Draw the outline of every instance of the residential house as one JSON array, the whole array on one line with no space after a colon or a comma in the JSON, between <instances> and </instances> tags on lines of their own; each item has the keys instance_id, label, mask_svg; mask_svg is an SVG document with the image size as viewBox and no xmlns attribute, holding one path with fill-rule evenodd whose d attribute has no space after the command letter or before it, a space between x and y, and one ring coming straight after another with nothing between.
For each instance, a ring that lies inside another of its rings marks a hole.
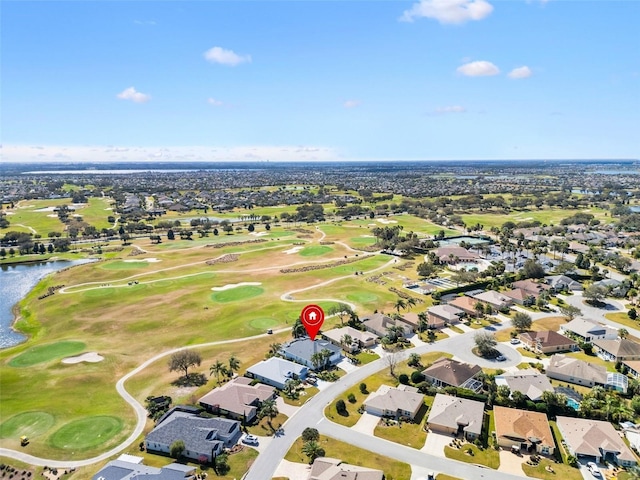
<instances>
[{"instance_id":1,"label":"residential house","mask_svg":"<svg viewBox=\"0 0 640 480\"><path fill-rule=\"evenodd\" d=\"M560 330L563 335L573 335L582 341L587 342L592 342L599 339L612 340L618 338L618 333L617 329L596 322L592 320L581 318L575 318L575 319L565 324L560 325Z\"/></svg>"},{"instance_id":2,"label":"residential house","mask_svg":"<svg viewBox=\"0 0 640 480\"><path fill-rule=\"evenodd\" d=\"M291 360L306 366L311 370L320 370L329 366L337 365L342 358L341 348L324 339L320 339L312 340L307 337L302 337L282 345L280 352L286 359ZM322 364L314 356L324 351L328 351L327 357Z\"/></svg>"},{"instance_id":3,"label":"residential house","mask_svg":"<svg viewBox=\"0 0 640 480\"><path fill-rule=\"evenodd\" d=\"M536 297L530 293L525 290L520 288L517 288L504 292L503 295L510 298L514 304L529 306L535 304Z\"/></svg>"},{"instance_id":4,"label":"residential house","mask_svg":"<svg viewBox=\"0 0 640 480\"><path fill-rule=\"evenodd\" d=\"M494 406L495 433L499 446L509 449L525 450L528 452L544 455L552 455L555 448L555 444L546 414L543 413L497 406Z\"/></svg>"},{"instance_id":5,"label":"residential house","mask_svg":"<svg viewBox=\"0 0 640 480\"><path fill-rule=\"evenodd\" d=\"M317 457L314 461L311 467L311 471L307 480L384 480L384 471L343 463L340 459L325 457Z\"/></svg>"},{"instance_id":6,"label":"residential house","mask_svg":"<svg viewBox=\"0 0 640 480\"><path fill-rule=\"evenodd\" d=\"M560 334L554 331L538 331L536 332L525 332L520 334L519 338L524 345L530 350L539 354L544 354L557 353L567 351L572 351L578 349L578 345L575 341L568 337Z\"/></svg>"},{"instance_id":7,"label":"residential house","mask_svg":"<svg viewBox=\"0 0 640 480\"><path fill-rule=\"evenodd\" d=\"M629 369L628 374L636 378L640 378L640 361L636 360L631 360L633 361L624 361L623 364Z\"/></svg>"},{"instance_id":8,"label":"residential house","mask_svg":"<svg viewBox=\"0 0 640 480\"><path fill-rule=\"evenodd\" d=\"M435 252L436 256L441 263L452 264L460 262L477 262L480 258L478 254L471 252L460 246L444 246L436 249Z\"/></svg>"},{"instance_id":9,"label":"residential house","mask_svg":"<svg viewBox=\"0 0 640 480\"><path fill-rule=\"evenodd\" d=\"M584 289L580 283L565 275L555 275L546 277L547 284L551 287L556 291L561 291L565 290L574 291L581 291Z\"/></svg>"},{"instance_id":10,"label":"residential house","mask_svg":"<svg viewBox=\"0 0 640 480\"><path fill-rule=\"evenodd\" d=\"M444 357L436 361L422 372L426 380L438 387L452 386L466 388L476 392L480 391L482 387L482 383L474 378L483 370L478 366L460 362Z\"/></svg>"},{"instance_id":11,"label":"residential house","mask_svg":"<svg viewBox=\"0 0 640 480\"><path fill-rule=\"evenodd\" d=\"M524 290L528 293L533 296L537 299L544 291L550 290L550 286L544 283L538 282L531 279L527 279L523 280L512 282L512 289L520 289Z\"/></svg>"},{"instance_id":12,"label":"residential house","mask_svg":"<svg viewBox=\"0 0 640 480\"><path fill-rule=\"evenodd\" d=\"M374 348L380 337L374 333L365 331L358 330L349 326L333 329L322 333L322 337L335 345L344 349L352 353L360 350L364 348ZM346 336L352 337L350 345L343 345L343 338Z\"/></svg>"},{"instance_id":13,"label":"residential house","mask_svg":"<svg viewBox=\"0 0 640 480\"><path fill-rule=\"evenodd\" d=\"M463 296L459 296L450 301L450 302L447 304L463 311L466 315L474 318L480 315L475 307L479 303L485 306L486 304L474 298L465 295Z\"/></svg>"},{"instance_id":14,"label":"residential house","mask_svg":"<svg viewBox=\"0 0 640 480\"><path fill-rule=\"evenodd\" d=\"M549 365L546 370L546 374L549 378L590 387L598 385L625 393L628 386L628 380L626 376L619 373L608 372L605 367L587 362L560 354L556 354L551 357Z\"/></svg>"},{"instance_id":15,"label":"residential house","mask_svg":"<svg viewBox=\"0 0 640 480\"><path fill-rule=\"evenodd\" d=\"M308 374L308 367L277 357L272 357L256 364L248 368L245 375L268 385L271 385L279 389L283 389L287 380L294 379L305 380Z\"/></svg>"},{"instance_id":16,"label":"residential house","mask_svg":"<svg viewBox=\"0 0 640 480\"><path fill-rule=\"evenodd\" d=\"M461 398L438 393L435 397L427 421L428 428L432 431L456 436L460 434L469 441L473 441L480 436L482 430L484 415L484 403L478 401Z\"/></svg>"},{"instance_id":17,"label":"residential house","mask_svg":"<svg viewBox=\"0 0 640 480\"><path fill-rule=\"evenodd\" d=\"M236 444L241 435L240 421L221 418L204 418L197 415L176 410L169 415L164 417L145 438L144 443L147 451L164 453L169 454L171 444L177 440L182 440L186 446L182 456L193 460L211 462L218 454L222 453L224 448L229 448Z\"/></svg>"},{"instance_id":18,"label":"residential house","mask_svg":"<svg viewBox=\"0 0 640 480\"><path fill-rule=\"evenodd\" d=\"M593 342L594 350L600 357L607 361L612 361L614 362L630 360L640 360L640 344L627 339L616 338L615 340L596 340Z\"/></svg>"},{"instance_id":19,"label":"residential house","mask_svg":"<svg viewBox=\"0 0 640 480\"><path fill-rule=\"evenodd\" d=\"M473 298L477 300L485 303L490 305L495 310L499 310L510 307L513 303L513 299L496 291L492 290L489 290L473 296Z\"/></svg>"},{"instance_id":20,"label":"residential house","mask_svg":"<svg viewBox=\"0 0 640 480\"><path fill-rule=\"evenodd\" d=\"M558 416L556 422L558 428L566 444L569 453L582 460L593 461L597 463L606 462L624 466L631 466L637 464L637 458L626 445L619 434L609 422L578 418Z\"/></svg>"},{"instance_id":21,"label":"residential house","mask_svg":"<svg viewBox=\"0 0 640 480\"><path fill-rule=\"evenodd\" d=\"M245 377L237 377L227 383L213 390L205 395L199 400L199 404L209 412L251 422L256 416L260 404L266 400L275 399L276 393L274 387L262 384L250 385L252 379Z\"/></svg>"},{"instance_id":22,"label":"residential house","mask_svg":"<svg viewBox=\"0 0 640 480\"><path fill-rule=\"evenodd\" d=\"M362 323L367 331L374 333L380 337L383 337L387 335L389 327L394 326L400 327L403 331L403 335L407 336L411 334L411 326L404 322L398 318L393 318L380 313L374 313L373 315L363 318Z\"/></svg>"},{"instance_id":23,"label":"residential house","mask_svg":"<svg viewBox=\"0 0 640 480\"><path fill-rule=\"evenodd\" d=\"M417 313L412 312L403 313L399 320L404 323L410 327L412 331L417 332L419 329L420 321Z\"/></svg>"},{"instance_id":24,"label":"residential house","mask_svg":"<svg viewBox=\"0 0 640 480\"><path fill-rule=\"evenodd\" d=\"M428 308L427 310L428 328L441 328L447 325L459 323L461 319L461 317L465 315L464 311L450 304L440 304Z\"/></svg>"},{"instance_id":25,"label":"residential house","mask_svg":"<svg viewBox=\"0 0 640 480\"><path fill-rule=\"evenodd\" d=\"M547 376L534 369L526 369L511 373L505 373L495 377L495 382L497 386L503 385L508 387L512 393L516 391L520 392L534 402L541 401L545 391L553 392L554 390Z\"/></svg>"},{"instance_id":26,"label":"residential house","mask_svg":"<svg viewBox=\"0 0 640 480\"><path fill-rule=\"evenodd\" d=\"M93 475L92 480L191 480L195 478L197 467L183 464L173 463L160 468L148 466L142 463L143 458L126 454L122 454L115 460L111 460L97 472Z\"/></svg>"},{"instance_id":27,"label":"residential house","mask_svg":"<svg viewBox=\"0 0 640 480\"><path fill-rule=\"evenodd\" d=\"M396 418L405 417L409 418L413 420L424 403L424 395L418 392L416 388L405 385L400 385L394 388L387 385L381 385L377 391L373 393L364 401L363 405L366 412L375 415L383 417L392 417Z\"/></svg>"}]
</instances>

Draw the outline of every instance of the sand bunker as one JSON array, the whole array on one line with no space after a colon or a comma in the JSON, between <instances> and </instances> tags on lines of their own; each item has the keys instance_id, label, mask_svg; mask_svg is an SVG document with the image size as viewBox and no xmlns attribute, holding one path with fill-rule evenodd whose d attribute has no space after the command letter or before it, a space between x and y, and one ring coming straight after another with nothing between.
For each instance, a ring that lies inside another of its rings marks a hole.
<instances>
[{"instance_id":1,"label":"sand bunker","mask_svg":"<svg viewBox=\"0 0 640 480\"><path fill-rule=\"evenodd\" d=\"M15 212L5 211L5 215L15 215Z\"/></svg>"},{"instance_id":2,"label":"sand bunker","mask_svg":"<svg viewBox=\"0 0 640 480\"><path fill-rule=\"evenodd\" d=\"M129 263L136 262L141 262L156 263L161 261L160 259L154 258L144 258L142 259L126 259L122 261Z\"/></svg>"},{"instance_id":3,"label":"sand bunker","mask_svg":"<svg viewBox=\"0 0 640 480\"><path fill-rule=\"evenodd\" d=\"M265 231L261 232L250 232L249 235L252 235L258 237L262 236L267 235L267 232L263 232Z\"/></svg>"},{"instance_id":4,"label":"sand bunker","mask_svg":"<svg viewBox=\"0 0 640 480\"><path fill-rule=\"evenodd\" d=\"M378 222L384 224L394 224L398 223L398 222L394 220L378 219L377 220Z\"/></svg>"},{"instance_id":5,"label":"sand bunker","mask_svg":"<svg viewBox=\"0 0 640 480\"><path fill-rule=\"evenodd\" d=\"M242 282L240 283L234 284L230 284L219 287L212 287L211 290L214 291L223 291L231 289L242 286L258 286L262 284L261 282Z\"/></svg>"},{"instance_id":6,"label":"sand bunker","mask_svg":"<svg viewBox=\"0 0 640 480\"><path fill-rule=\"evenodd\" d=\"M62 360L62 363L67 364L75 364L83 362L95 363L103 361L104 357L95 352L88 352L77 356L67 357Z\"/></svg>"},{"instance_id":7,"label":"sand bunker","mask_svg":"<svg viewBox=\"0 0 640 480\"><path fill-rule=\"evenodd\" d=\"M52 206L48 207L46 207L35 210L33 211L38 212L42 212L53 211L58 207Z\"/></svg>"},{"instance_id":8,"label":"sand bunker","mask_svg":"<svg viewBox=\"0 0 640 480\"><path fill-rule=\"evenodd\" d=\"M376 237L372 235L368 235L365 234L361 235L361 237L366 238L374 238Z\"/></svg>"},{"instance_id":9,"label":"sand bunker","mask_svg":"<svg viewBox=\"0 0 640 480\"><path fill-rule=\"evenodd\" d=\"M45 216L48 216L46 217L54 218L58 218L58 215L56 214L49 214Z\"/></svg>"},{"instance_id":10,"label":"sand bunker","mask_svg":"<svg viewBox=\"0 0 640 480\"><path fill-rule=\"evenodd\" d=\"M298 252L302 250L305 247L297 246L284 251L283 252L283 253L288 254L293 254Z\"/></svg>"}]
</instances>

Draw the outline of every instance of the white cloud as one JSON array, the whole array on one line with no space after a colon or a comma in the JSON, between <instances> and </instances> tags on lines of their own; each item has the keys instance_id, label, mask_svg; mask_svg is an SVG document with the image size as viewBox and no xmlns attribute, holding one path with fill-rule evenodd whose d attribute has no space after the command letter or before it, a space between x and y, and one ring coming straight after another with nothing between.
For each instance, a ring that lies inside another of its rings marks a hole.
<instances>
[{"instance_id":1,"label":"white cloud","mask_svg":"<svg viewBox=\"0 0 640 480\"><path fill-rule=\"evenodd\" d=\"M418 18L430 18L438 20L441 24L461 24L471 20L477 21L485 18L490 15L493 10L493 6L485 0L421 0L415 4L408 10L404 11L400 19L402 21L411 22Z\"/></svg>"},{"instance_id":2,"label":"white cloud","mask_svg":"<svg viewBox=\"0 0 640 480\"><path fill-rule=\"evenodd\" d=\"M523 66L521 67L515 68L510 72L508 73L508 77L512 79L522 79L531 77L533 74L532 70L527 66Z\"/></svg>"},{"instance_id":3,"label":"white cloud","mask_svg":"<svg viewBox=\"0 0 640 480\"><path fill-rule=\"evenodd\" d=\"M206 60L212 63L216 63L229 66L236 66L243 63L250 63L252 59L250 55L239 55L231 50L227 50L219 46L215 46L205 52L204 56Z\"/></svg>"},{"instance_id":4,"label":"white cloud","mask_svg":"<svg viewBox=\"0 0 640 480\"><path fill-rule=\"evenodd\" d=\"M5 145L0 150L3 160L7 162L45 162L60 161L85 162L89 159L94 162L107 162L116 160L124 162L185 161L206 161L217 162L253 160L260 161L329 161L342 159L340 153L333 148L316 145L256 145L229 147L201 146L142 147L138 146L93 145L77 146L55 145L38 145L39 149L34 149L34 145Z\"/></svg>"},{"instance_id":5,"label":"white cloud","mask_svg":"<svg viewBox=\"0 0 640 480\"><path fill-rule=\"evenodd\" d=\"M466 108L462 106L456 105L452 106L437 107L434 112L440 114L453 113L464 113L466 112Z\"/></svg>"},{"instance_id":6,"label":"white cloud","mask_svg":"<svg viewBox=\"0 0 640 480\"><path fill-rule=\"evenodd\" d=\"M207 103L210 105L217 107L218 106L222 106L224 103L221 101L210 97L207 99Z\"/></svg>"},{"instance_id":7,"label":"white cloud","mask_svg":"<svg viewBox=\"0 0 640 480\"><path fill-rule=\"evenodd\" d=\"M143 103L148 101L152 98L150 95L139 92L133 87L129 87L124 90L118 94L117 93L117 98L125 100L129 100L138 103Z\"/></svg>"},{"instance_id":8,"label":"white cloud","mask_svg":"<svg viewBox=\"0 0 640 480\"><path fill-rule=\"evenodd\" d=\"M357 107L362 103L358 100L346 100L343 104L344 108L348 108L348 109Z\"/></svg>"},{"instance_id":9,"label":"white cloud","mask_svg":"<svg viewBox=\"0 0 640 480\"><path fill-rule=\"evenodd\" d=\"M498 67L492 63L487 61L476 61L467 63L457 68L457 72L462 74L466 76L470 76L474 77L479 76L492 76L497 75L501 72Z\"/></svg>"}]
</instances>

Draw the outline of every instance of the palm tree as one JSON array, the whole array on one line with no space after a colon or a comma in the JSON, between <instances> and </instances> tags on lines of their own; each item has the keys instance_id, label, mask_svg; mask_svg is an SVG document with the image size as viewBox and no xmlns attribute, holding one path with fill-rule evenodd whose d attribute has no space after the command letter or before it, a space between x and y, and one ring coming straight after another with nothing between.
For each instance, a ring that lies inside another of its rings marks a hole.
<instances>
[{"instance_id":1,"label":"palm tree","mask_svg":"<svg viewBox=\"0 0 640 480\"><path fill-rule=\"evenodd\" d=\"M292 334L293 338L300 338L306 335L306 329L302 323L301 319L299 317L294 324L293 328L292 329Z\"/></svg>"},{"instance_id":2,"label":"palm tree","mask_svg":"<svg viewBox=\"0 0 640 480\"><path fill-rule=\"evenodd\" d=\"M219 360L215 360L217 361L210 367L210 375L216 375L218 385L219 383L220 385L220 375L226 374L227 369L224 363Z\"/></svg>"},{"instance_id":3,"label":"palm tree","mask_svg":"<svg viewBox=\"0 0 640 480\"><path fill-rule=\"evenodd\" d=\"M272 357L278 354L282 346L281 344L276 342L271 344L270 343L268 355L270 357Z\"/></svg>"},{"instance_id":4,"label":"palm tree","mask_svg":"<svg viewBox=\"0 0 640 480\"><path fill-rule=\"evenodd\" d=\"M618 331L618 334L621 339L625 339L628 335L629 334L628 330L624 328L620 328Z\"/></svg>"},{"instance_id":5,"label":"palm tree","mask_svg":"<svg viewBox=\"0 0 640 480\"><path fill-rule=\"evenodd\" d=\"M426 312L421 312L417 314L418 320L418 332L423 332L428 326L428 316Z\"/></svg>"},{"instance_id":6,"label":"palm tree","mask_svg":"<svg viewBox=\"0 0 640 480\"><path fill-rule=\"evenodd\" d=\"M353 342L353 338L348 334L346 334L342 336L341 341L341 345L344 347L350 348L350 347Z\"/></svg>"},{"instance_id":7,"label":"palm tree","mask_svg":"<svg viewBox=\"0 0 640 480\"><path fill-rule=\"evenodd\" d=\"M628 476L627 478L630 480L640 480L640 466L634 466L630 468L627 470Z\"/></svg>"},{"instance_id":8,"label":"palm tree","mask_svg":"<svg viewBox=\"0 0 640 480\"><path fill-rule=\"evenodd\" d=\"M311 465L316 458L325 456L325 452L317 441L311 440L303 444L302 451L305 455L309 457L309 462Z\"/></svg>"},{"instance_id":9,"label":"palm tree","mask_svg":"<svg viewBox=\"0 0 640 480\"><path fill-rule=\"evenodd\" d=\"M233 354L229 357L228 362L228 371L232 377L234 372L239 370L241 361Z\"/></svg>"},{"instance_id":10,"label":"palm tree","mask_svg":"<svg viewBox=\"0 0 640 480\"><path fill-rule=\"evenodd\" d=\"M315 368L313 369L319 370L322 366L324 362L324 357L321 353L317 352L315 352L311 355L310 360Z\"/></svg>"},{"instance_id":11,"label":"palm tree","mask_svg":"<svg viewBox=\"0 0 640 480\"><path fill-rule=\"evenodd\" d=\"M267 422L272 431L274 430L271 422L279 413L275 400L270 399L263 401L261 405L258 414L259 419L267 418Z\"/></svg>"},{"instance_id":12,"label":"palm tree","mask_svg":"<svg viewBox=\"0 0 640 480\"><path fill-rule=\"evenodd\" d=\"M407 302L401 298L398 298L395 303L394 307L398 313L398 315L401 309L405 309L407 306Z\"/></svg>"},{"instance_id":13,"label":"palm tree","mask_svg":"<svg viewBox=\"0 0 640 480\"><path fill-rule=\"evenodd\" d=\"M417 304L417 300L413 297L409 297L406 301L406 308L408 309L413 307Z\"/></svg>"}]
</instances>

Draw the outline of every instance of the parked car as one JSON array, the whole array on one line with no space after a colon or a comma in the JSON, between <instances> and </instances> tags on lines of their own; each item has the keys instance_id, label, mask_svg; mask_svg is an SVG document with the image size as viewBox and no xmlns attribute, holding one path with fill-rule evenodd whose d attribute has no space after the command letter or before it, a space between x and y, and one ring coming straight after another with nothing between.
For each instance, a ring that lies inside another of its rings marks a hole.
<instances>
[{"instance_id":1,"label":"parked car","mask_svg":"<svg viewBox=\"0 0 640 480\"><path fill-rule=\"evenodd\" d=\"M593 462L588 462L587 464L587 468L591 474L595 477L601 477L601 473L597 465Z\"/></svg>"},{"instance_id":2,"label":"parked car","mask_svg":"<svg viewBox=\"0 0 640 480\"><path fill-rule=\"evenodd\" d=\"M256 436L251 434L247 434L242 440L243 443L250 445L258 445L259 441L257 437Z\"/></svg>"},{"instance_id":3,"label":"parked car","mask_svg":"<svg viewBox=\"0 0 640 480\"><path fill-rule=\"evenodd\" d=\"M507 360L507 358L506 357L502 355L497 355L499 356L495 357L495 360L499 361L497 362L502 362Z\"/></svg>"},{"instance_id":4,"label":"parked car","mask_svg":"<svg viewBox=\"0 0 640 480\"><path fill-rule=\"evenodd\" d=\"M519 344L520 342L521 341L517 338L512 338L510 341L511 344Z\"/></svg>"}]
</instances>

